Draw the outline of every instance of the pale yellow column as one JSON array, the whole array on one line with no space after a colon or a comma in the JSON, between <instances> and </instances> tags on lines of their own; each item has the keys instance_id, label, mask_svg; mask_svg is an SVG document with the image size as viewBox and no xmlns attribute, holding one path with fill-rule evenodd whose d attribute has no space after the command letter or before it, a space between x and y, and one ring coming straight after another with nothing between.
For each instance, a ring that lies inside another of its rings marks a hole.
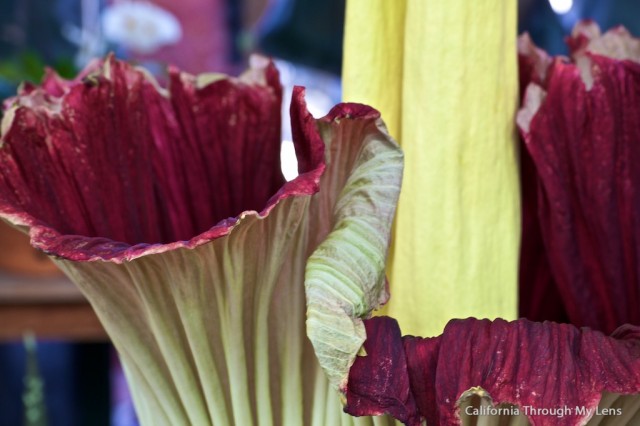
<instances>
[{"instance_id":1,"label":"pale yellow column","mask_svg":"<svg viewBox=\"0 0 640 426\"><path fill-rule=\"evenodd\" d=\"M520 235L520 206L514 117L517 105L516 20L517 2L510 0L409 0L405 2L348 0L343 83L345 101L366 102L381 110L393 136L398 138L405 153L404 181L398 211L390 267L391 299L385 313L399 320L403 333L426 336L440 334L446 322L453 318L478 317L514 319L517 313L517 270Z\"/></svg>"},{"instance_id":2,"label":"pale yellow column","mask_svg":"<svg viewBox=\"0 0 640 426\"><path fill-rule=\"evenodd\" d=\"M362 103L374 106L381 112L391 135L396 139L400 138L401 120L403 59L405 32L405 14L406 0L347 0L345 38L343 57L343 98L348 101Z\"/></svg>"}]
</instances>

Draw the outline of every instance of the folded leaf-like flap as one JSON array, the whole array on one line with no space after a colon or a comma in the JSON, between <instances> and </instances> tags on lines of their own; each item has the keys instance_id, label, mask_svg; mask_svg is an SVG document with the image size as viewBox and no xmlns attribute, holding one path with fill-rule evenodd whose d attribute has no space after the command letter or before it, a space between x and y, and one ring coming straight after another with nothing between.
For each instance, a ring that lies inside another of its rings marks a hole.
<instances>
[{"instance_id":1,"label":"folded leaf-like flap","mask_svg":"<svg viewBox=\"0 0 640 426\"><path fill-rule=\"evenodd\" d=\"M292 106L292 118L296 148L300 146L302 140L324 140L327 167L320 182L320 189L311 207L309 228L310 248L315 249L307 263L305 281L307 304L307 332L321 364L334 387L344 389L348 371L365 338L362 320L387 299L384 271L391 227L401 182L403 158L400 149L387 132L378 112L369 107L358 104L339 104L325 117L315 122L305 108L302 89L296 89Z\"/></svg>"},{"instance_id":2,"label":"folded leaf-like flap","mask_svg":"<svg viewBox=\"0 0 640 426\"><path fill-rule=\"evenodd\" d=\"M367 334L367 339L364 344L366 355L357 357L349 373L349 380L347 386L347 405L345 411L356 416L389 414L406 424L412 426L421 425L421 416L417 409L414 397L414 392L422 395L430 391L426 386L430 386L431 381L425 380L413 380L409 375L406 356L399 326L394 319L387 317L378 317L364 322ZM424 341L433 341L437 346L437 338L431 338ZM430 354L434 351L426 351Z\"/></svg>"}]
</instances>

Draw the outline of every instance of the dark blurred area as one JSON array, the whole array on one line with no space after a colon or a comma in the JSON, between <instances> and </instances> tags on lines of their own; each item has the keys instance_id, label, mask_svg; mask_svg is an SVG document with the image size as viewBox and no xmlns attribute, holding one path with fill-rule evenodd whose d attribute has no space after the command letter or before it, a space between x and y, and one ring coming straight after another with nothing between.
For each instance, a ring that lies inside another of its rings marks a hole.
<instances>
[{"instance_id":1,"label":"dark blurred area","mask_svg":"<svg viewBox=\"0 0 640 426\"><path fill-rule=\"evenodd\" d=\"M307 85L309 109L316 115L339 101L345 0L156 0L143 2L130 0L0 0L0 99L12 96L21 80L39 81L47 64L69 79L92 59L112 51L118 56L138 63L161 75L167 63L193 73L212 71L236 74L244 69L250 52L259 52L279 59L285 89L295 83ZM37 358L44 385L49 426L90 425L135 425L135 418L123 387L122 373L107 343L82 343L65 338L63 329L60 340L39 344ZM538 46L555 55L568 53L563 40L578 20L588 18L595 20L603 30L622 24L634 34L640 34L640 0L519 0L519 32L528 32ZM0 342L0 426L23 424L24 410L22 398L26 365L25 348L18 337ZM0 310L13 303L11 297L0 298ZM7 284L9 274L0 278L0 289ZM1 242L5 235L0 229L0 257L4 256ZM29 245L26 236L22 244ZM285 141L291 135L283 134Z\"/></svg>"},{"instance_id":2,"label":"dark blurred area","mask_svg":"<svg viewBox=\"0 0 640 426\"><path fill-rule=\"evenodd\" d=\"M106 426L110 425L109 347L105 344L73 344L62 342L39 342L37 349L37 361L39 368L39 374L43 384L43 395L47 424L51 426L79 426L83 425ZM25 407L24 398L27 357L22 342L0 344L0 425L5 426L28 424L25 420Z\"/></svg>"},{"instance_id":3,"label":"dark blurred area","mask_svg":"<svg viewBox=\"0 0 640 426\"><path fill-rule=\"evenodd\" d=\"M64 31L63 25L79 21L79 9L76 1L62 0L58 1L30 0L17 1L3 0L0 9L0 97L4 98L14 93L16 85L23 80L40 81L45 65L52 66L63 76L71 77L75 72L73 60L77 47L63 36Z\"/></svg>"},{"instance_id":4,"label":"dark blurred area","mask_svg":"<svg viewBox=\"0 0 640 426\"><path fill-rule=\"evenodd\" d=\"M258 44L261 50L273 56L311 67L339 74L341 69L343 29L345 6L345 0L328 0L320 2L313 0L284 0L277 3L279 8L274 10L265 18L258 34Z\"/></svg>"}]
</instances>

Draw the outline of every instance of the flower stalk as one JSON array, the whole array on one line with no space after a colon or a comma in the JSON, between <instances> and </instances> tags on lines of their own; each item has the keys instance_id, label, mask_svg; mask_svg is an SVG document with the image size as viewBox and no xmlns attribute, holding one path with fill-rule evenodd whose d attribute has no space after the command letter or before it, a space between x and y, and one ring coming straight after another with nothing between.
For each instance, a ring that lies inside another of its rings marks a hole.
<instances>
[{"instance_id":1,"label":"flower stalk","mask_svg":"<svg viewBox=\"0 0 640 426\"><path fill-rule=\"evenodd\" d=\"M345 35L344 99L379 106L394 137L398 138L407 159L395 227L389 266L390 291L393 296L382 312L397 319L405 333L425 336L438 335L450 319L472 316L514 319L517 313L517 280L520 233L520 204L515 117L518 91L516 52L516 2L506 0L446 1L405 0L397 2L350 0L347 5L347 19Z\"/></svg>"}]
</instances>

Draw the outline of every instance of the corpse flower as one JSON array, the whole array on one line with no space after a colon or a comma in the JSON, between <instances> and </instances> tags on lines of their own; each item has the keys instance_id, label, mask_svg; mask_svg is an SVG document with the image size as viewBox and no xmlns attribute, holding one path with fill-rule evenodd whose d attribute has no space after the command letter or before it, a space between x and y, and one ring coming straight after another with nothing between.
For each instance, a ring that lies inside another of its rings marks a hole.
<instances>
[{"instance_id":1,"label":"corpse flower","mask_svg":"<svg viewBox=\"0 0 640 426\"><path fill-rule=\"evenodd\" d=\"M390 277L391 299L388 312L399 321L384 317L366 320L366 347L349 372L346 410L356 416L389 413L407 425L501 425L640 425L640 328L627 325L639 311L637 276L637 207L634 163L638 137L637 64L611 60L606 67L593 66L585 89L579 67L556 60L569 81L557 82L555 95L536 96L519 115L530 123L531 135L524 135L550 158L535 163L555 192L539 197L557 224L543 228L545 239L552 233L562 242L543 255L556 256L565 276L571 274L567 301L579 306L578 313L611 320L596 327L613 333L548 322L463 319L450 320L460 315L509 316L514 301L518 260L517 228L506 232L518 210L515 123L517 92L516 48L516 3L508 0L375 2L350 0L347 12L345 92L349 98L373 103L383 111L406 154L405 186L400 200ZM637 42L617 42L611 38L591 43L586 34L573 49L582 49L583 59L596 56L583 50L615 47L618 60L637 50ZM591 270L601 273L611 266L610 277L622 280L599 287L594 298L581 295L582 286L601 278L588 276ZM529 65L539 82L547 81L550 57L532 47ZM523 260L521 271L538 270L531 257ZM414 334L437 337L401 337L401 330ZM537 299L542 307L551 300L545 294ZM599 315L599 301L607 306L606 315ZM541 268L536 280L549 279ZM590 95L597 83L599 74L603 85ZM442 331L440 321L450 319Z\"/></svg>"},{"instance_id":2,"label":"corpse flower","mask_svg":"<svg viewBox=\"0 0 640 426\"><path fill-rule=\"evenodd\" d=\"M0 153L0 216L29 234L34 246L53 256L55 262L78 285L95 310L120 355L142 425L313 425L386 424L384 419L354 419L343 413L335 389L345 390L348 370L366 335L362 319L387 298L383 272L390 229L401 180L402 152L388 135L377 111L360 104L340 104L318 121L307 112L301 87L295 90L290 111L300 176L287 183L280 171L280 117L281 89L275 67L266 59L254 58L251 69L238 79L217 75L192 76L171 68L166 90L145 73L111 57L87 68L79 78L68 82L49 72L40 87L25 84L16 97L5 102Z\"/></svg>"}]
</instances>

